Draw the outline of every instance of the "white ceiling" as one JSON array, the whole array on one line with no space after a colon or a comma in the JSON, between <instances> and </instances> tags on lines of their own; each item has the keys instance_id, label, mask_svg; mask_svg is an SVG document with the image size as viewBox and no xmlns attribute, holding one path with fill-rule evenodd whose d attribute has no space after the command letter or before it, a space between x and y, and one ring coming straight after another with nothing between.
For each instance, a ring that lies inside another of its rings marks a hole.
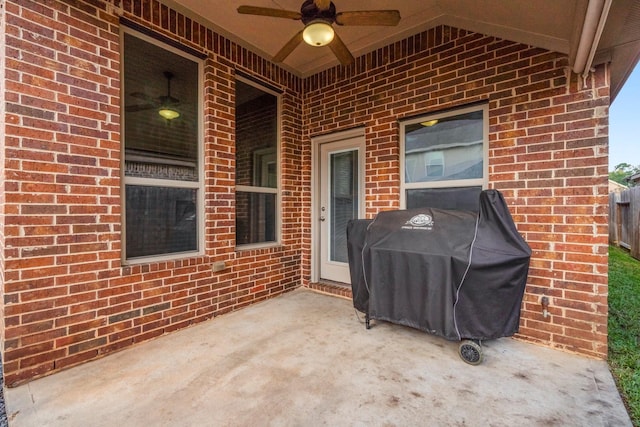
<instances>
[{"instance_id":1,"label":"white ceiling","mask_svg":"<svg viewBox=\"0 0 640 427\"><path fill-rule=\"evenodd\" d=\"M400 1L382 0L333 0L338 12L365 10L398 9L401 16L400 24L395 27L341 26L333 24L336 31L355 57L435 26L444 24L568 54L572 62L579 42L589 2L604 2L608 0L404 0ZM226 37L270 59L303 27L303 22L280 18L237 14L238 5L248 5L299 11L303 0L163 0L169 5L210 26ZM611 60L615 63L612 72L612 88L616 94L638 59L640 48L640 0L613 0L597 49L596 60ZM286 59L283 66L302 78L339 64L329 47L313 47L302 43Z\"/></svg>"}]
</instances>

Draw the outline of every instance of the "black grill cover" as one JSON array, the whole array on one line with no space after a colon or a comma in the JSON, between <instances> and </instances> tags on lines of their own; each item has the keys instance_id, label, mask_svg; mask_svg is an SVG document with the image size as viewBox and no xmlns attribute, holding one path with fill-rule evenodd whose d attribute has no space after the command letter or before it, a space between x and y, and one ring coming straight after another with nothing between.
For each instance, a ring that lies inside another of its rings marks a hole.
<instances>
[{"instance_id":1,"label":"black grill cover","mask_svg":"<svg viewBox=\"0 0 640 427\"><path fill-rule=\"evenodd\" d=\"M513 335L518 329L521 304L526 283L531 251L516 229L502 194L496 190L486 190L480 193L479 212L423 208L379 213L374 220L353 220L347 226L348 251L354 307L372 318L405 325L453 340L468 339L490 339Z\"/></svg>"}]
</instances>

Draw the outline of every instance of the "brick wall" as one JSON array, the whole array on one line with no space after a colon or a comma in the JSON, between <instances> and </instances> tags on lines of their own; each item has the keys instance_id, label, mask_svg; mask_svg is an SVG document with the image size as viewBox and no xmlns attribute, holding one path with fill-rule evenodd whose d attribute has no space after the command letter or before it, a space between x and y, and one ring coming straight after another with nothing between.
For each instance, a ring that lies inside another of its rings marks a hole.
<instances>
[{"instance_id":1,"label":"brick wall","mask_svg":"<svg viewBox=\"0 0 640 427\"><path fill-rule=\"evenodd\" d=\"M5 278L4 272L5 270L5 257L3 248L5 247L5 233L4 229L5 219L4 211L5 197L5 153L4 155L5 138L5 41L4 37L0 36L0 293L3 293ZM5 34L6 29L4 7L0 7L0 35ZM0 338L3 336L4 326L4 305L0 298Z\"/></svg>"},{"instance_id":2,"label":"brick wall","mask_svg":"<svg viewBox=\"0 0 640 427\"><path fill-rule=\"evenodd\" d=\"M2 353L7 385L13 385L86 361L309 283L311 259L311 136L362 126L366 127L366 216L399 206L399 119L478 101L490 103L490 186L504 191L519 229L534 251L525 300L520 338L600 357L606 356L607 280L607 158L608 68L600 66L584 87L568 71L565 56L446 27L435 28L357 59L355 66L338 67L302 80L154 0L94 1L89 2L6 0L6 27L1 34L7 71L0 120L5 122L2 155L4 202L0 237L3 280ZM208 55L204 67L205 254L199 257L129 266L121 264L120 77L119 15ZM282 90L281 154L282 240L277 248L235 250L234 75L238 69ZM551 298L550 318L542 318L538 300L543 293ZM213 274L211 266L216 260L228 263L225 270Z\"/></svg>"},{"instance_id":3,"label":"brick wall","mask_svg":"<svg viewBox=\"0 0 640 427\"><path fill-rule=\"evenodd\" d=\"M296 135L300 135L300 80L156 1L115 2L20 1L6 1L6 28L1 37L5 41L6 69L4 159L4 243L2 247L4 282L2 349L6 382L9 386L56 371L293 289L299 285L300 243L300 185L293 177L300 161ZM209 55L205 63L205 254L200 257L127 266L121 264L120 43L118 14ZM238 68L284 91L282 151L288 154L283 164L283 244L276 248L236 251L234 209L234 73ZM218 273L211 272L214 261L225 261L228 268Z\"/></svg>"},{"instance_id":4,"label":"brick wall","mask_svg":"<svg viewBox=\"0 0 640 427\"><path fill-rule=\"evenodd\" d=\"M534 251L523 306L519 338L602 358L607 356L607 255L608 211L607 198L609 77L607 66L601 66L584 82L569 72L566 56L478 34L446 27L437 27L359 58L354 66L347 69L333 68L305 80L305 138L365 125L366 149L366 215L371 218L377 211L399 208L399 120L422 114L436 112L477 102L489 104L489 187L503 191L518 229ZM550 317L543 318L540 301L543 294L551 298ZM310 147L304 155L310 157Z\"/></svg>"}]
</instances>

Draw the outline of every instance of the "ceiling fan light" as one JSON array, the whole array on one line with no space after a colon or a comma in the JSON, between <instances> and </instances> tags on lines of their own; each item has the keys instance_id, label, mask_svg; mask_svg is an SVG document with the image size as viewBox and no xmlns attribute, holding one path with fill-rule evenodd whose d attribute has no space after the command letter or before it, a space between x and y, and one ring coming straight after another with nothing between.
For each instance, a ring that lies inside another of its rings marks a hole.
<instances>
[{"instance_id":1,"label":"ceiling fan light","mask_svg":"<svg viewBox=\"0 0 640 427\"><path fill-rule=\"evenodd\" d=\"M177 118L180 117L180 113L177 111L173 109L166 107L159 109L158 112L160 116L167 120L172 120Z\"/></svg>"},{"instance_id":2,"label":"ceiling fan light","mask_svg":"<svg viewBox=\"0 0 640 427\"><path fill-rule=\"evenodd\" d=\"M436 119L432 119L434 120L431 120L419 123L422 124L420 125L427 127L431 127L437 124L438 122L438 120Z\"/></svg>"},{"instance_id":3,"label":"ceiling fan light","mask_svg":"<svg viewBox=\"0 0 640 427\"><path fill-rule=\"evenodd\" d=\"M332 26L324 20L316 20L309 23L305 28L303 32L303 38L306 43L312 46L325 46L332 42L335 34Z\"/></svg>"}]
</instances>

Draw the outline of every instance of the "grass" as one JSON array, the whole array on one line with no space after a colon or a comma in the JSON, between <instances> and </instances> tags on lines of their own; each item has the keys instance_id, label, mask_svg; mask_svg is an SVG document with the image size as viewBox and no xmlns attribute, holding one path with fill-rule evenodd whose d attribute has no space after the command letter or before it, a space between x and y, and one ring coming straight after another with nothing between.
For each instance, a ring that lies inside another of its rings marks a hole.
<instances>
[{"instance_id":1,"label":"grass","mask_svg":"<svg viewBox=\"0 0 640 427\"><path fill-rule=\"evenodd\" d=\"M636 260L623 250L616 247L610 247L609 252L609 318L608 322L609 344L609 365L628 409L634 426L640 426L640 261Z\"/></svg>"}]
</instances>

